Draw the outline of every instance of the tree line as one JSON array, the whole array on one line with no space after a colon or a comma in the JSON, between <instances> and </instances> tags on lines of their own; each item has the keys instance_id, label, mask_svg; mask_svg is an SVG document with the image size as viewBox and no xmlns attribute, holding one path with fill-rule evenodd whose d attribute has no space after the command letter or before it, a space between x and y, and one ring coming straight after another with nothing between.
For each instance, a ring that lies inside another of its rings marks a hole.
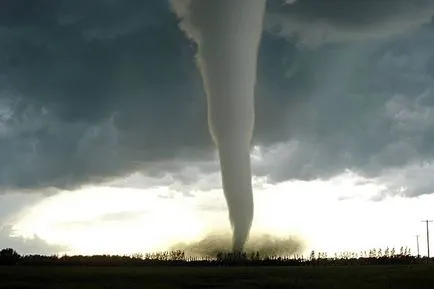
<instances>
[{"instance_id":1,"label":"tree line","mask_svg":"<svg viewBox=\"0 0 434 289\"><path fill-rule=\"evenodd\" d=\"M0 265L35 266L155 266L159 265L180 266L211 266L234 265L243 265L260 266L264 265L289 266L307 266L322 265L326 266L341 265L370 265L415 264L425 264L429 263L434 264L434 258L430 258L413 256L408 248L402 247L398 252L394 249L374 249L358 253L350 252L345 252L329 256L325 253L312 251L308 257L295 255L291 256L274 256L262 255L258 252L245 253L221 252L217 253L215 257L190 257L186 255L184 251L178 250L141 254L128 255L123 256L115 255L96 255L90 256L76 255L72 256L64 255L60 256L56 255L49 256L39 255L21 255L12 248L4 249L0 251Z\"/></svg>"}]
</instances>

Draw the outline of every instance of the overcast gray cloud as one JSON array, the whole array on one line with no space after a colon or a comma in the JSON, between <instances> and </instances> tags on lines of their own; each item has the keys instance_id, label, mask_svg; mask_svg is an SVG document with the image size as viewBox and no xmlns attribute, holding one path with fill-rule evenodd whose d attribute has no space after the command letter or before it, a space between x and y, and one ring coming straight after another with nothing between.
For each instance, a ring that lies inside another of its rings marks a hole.
<instances>
[{"instance_id":1,"label":"overcast gray cloud","mask_svg":"<svg viewBox=\"0 0 434 289\"><path fill-rule=\"evenodd\" d=\"M44 187L70 188L82 184L110 181L114 178L139 174L147 176L149 183L160 184L170 182L194 185L203 175L212 174L209 187L218 181L217 167L207 127L205 98L200 78L194 63L195 45L182 34L166 1L42 1L9 0L3 2L0 14L0 149L0 188L35 190ZM332 177L348 168L364 175L391 183L395 171L401 171L399 184L405 184L410 195L431 192L432 185L426 178L426 164L433 160L434 120L433 78L434 74L434 25L429 23L434 5L432 1L403 0L395 1L326 1L300 0L282 7L282 1L269 1L266 28L263 36L259 60L257 95L257 115L254 143L262 147L262 158L254 163L255 175L267 175L271 181L277 182L294 178L305 179ZM310 48L298 44L305 42L312 39ZM427 181L415 183L410 180L419 178Z\"/></svg>"},{"instance_id":2,"label":"overcast gray cloud","mask_svg":"<svg viewBox=\"0 0 434 289\"><path fill-rule=\"evenodd\" d=\"M0 227L0 249L7 248L12 248L22 255L36 254L47 255L58 254L67 251L68 249L67 247L59 245L55 245L49 244L37 236L33 236L32 238L24 238L13 235L15 234L11 226Z\"/></svg>"},{"instance_id":3,"label":"overcast gray cloud","mask_svg":"<svg viewBox=\"0 0 434 289\"><path fill-rule=\"evenodd\" d=\"M3 225L7 222L9 218L13 218L16 213L21 210L42 199L43 197L38 194L33 194L29 197L27 194L23 194L15 193L17 194L12 194L0 195L0 224Z\"/></svg>"}]
</instances>

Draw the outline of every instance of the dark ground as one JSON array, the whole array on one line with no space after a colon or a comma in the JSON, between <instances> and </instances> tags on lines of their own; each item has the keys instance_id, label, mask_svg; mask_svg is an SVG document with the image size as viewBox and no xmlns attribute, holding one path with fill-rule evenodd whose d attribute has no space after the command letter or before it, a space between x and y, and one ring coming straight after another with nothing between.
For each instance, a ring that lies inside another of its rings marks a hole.
<instances>
[{"instance_id":1,"label":"dark ground","mask_svg":"<svg viewBox=\"0 0 434 289\"><path fill-rule=\"evenodd\" d=\"M81 289L100 288L112 289L155 288L281 288L293 288L297 289L314 288L354 289L361 288L390 288L397 289L401 288L428 289L434 289L434 265L399 265L387 266L312 266L290 267L104 267L34 267L20 266L0 267L0 289L73 288Z\"/></svg>"}]
</instances>

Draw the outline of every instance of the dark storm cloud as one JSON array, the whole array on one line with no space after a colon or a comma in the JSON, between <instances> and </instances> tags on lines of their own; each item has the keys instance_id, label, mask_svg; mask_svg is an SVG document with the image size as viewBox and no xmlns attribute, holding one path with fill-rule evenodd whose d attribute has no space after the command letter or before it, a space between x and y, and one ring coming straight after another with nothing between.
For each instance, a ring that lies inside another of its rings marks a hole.
<instances>
[{"instance_id":1,"label":"dark storm cloud","mask_svg":"<svg viewBox=\"0 0 434 289\"><path fill-rule=\"evenodd\" d=\"M328 51L324 49L315 61L315 72L310 74L310 78L305 86L303 98L298 100L291 96L291 88L287 89L288 105L283 105L289 113L280 120L285 127L290 140L276 144L262 152L264 161L256 161L255 168L257 174L269 175L273 181L282 181L291 178L310 179L318 177L330 177L339 173L348 168L371 178L378 178L398 192L405 187L405 193L412 195L430 193L434 191L434 182L428 177L434 158L433 142L434 130L434 84L433 64L434 28L431 24L420 29L387 40L366 42L361 44L340 46ZM281 126L281 133L286 130ZM298 67L308 67L304 64Z\"/></svg>"},{"instance_id":2,"label":"dark storm cloud","mask_svg":"<svg viewBox=\"0 0 434 289\"><path fill-rule=\"evenodd\" d=\"M356 40L367 37L377 38L404 32L421 24L429 22L434 13L434 2L430 0L366 0L362 1L356 0L309 0L289 1L269 0L267 29L283 36L295 36L300 41L308 45L316 45L321 43L348 40ZM292 4L284 4L292 1Z\"/></svg>"},{"instance_id":3,"label":"dark storm cloud","mask_svg":"<svg viewBox=\"0 0 434 289\"><path fill-rule=\"evenodd\" d=\"M293 1L288 6L287 1L269 0L268 3L269 14L276 13L286 14L289 18L303 19L317 21L326 21L338 26L347 27L344 29L352 29L358 27L362 29L366 29L379 24L385 23L395 18L403 17L402 21L426 10L432 9L434 5L431 0L367 0L363 1L355 0L305 0Z\"/></svg>"},{"instance_id":4,"label":"dark storm cloud","mask_svg":"<svg viewBox=\"0 0 434 289\"><path fill-rule=\"evenodd\" d=\"M42 2L24 1L3 1L0 19L0 36L2 40L0 68L0 150L0 183L2 187L69 186L123 174L143 166L143 162L170 158L181 152L203 147L210 142L206 128L205 103L199 77L193 62L194 48L182 35L165 1L73 1L46 1Z\"/></svg>"},{"instance_id":5,"label":"dark storm cloud","mask_svg":"<svg viewBox=\"0 0 434 289\"><path fill-rule=\"evenodd\" d=\"M0 16L0 188L72 187L86 183L103 181L140 171L160 185L159 179L176 178L187 184L193 184L204 174L217 170L207 126L205 97L200 78L194 63L195 47L180 31L166 1L36 1L2 1ZM324 1L301 0L281 8L281 2L270 1L266 27L259 56L256 119L254 143L266 147L263 161L254 164L256 175L268 175L275 182L293 178L308 179L332 176L348 168L372 177L381 177L391 183L391 171L417 167L421 160L428 162L433 159L434 113L433 79L434 75L434 25L419 26L432 16L433 1ZM316 31L323 26L329 37L310 37L314 45L307 49L298 43ZM409 173L401 170L399 184L421 172L418 168ZM374 40L363 36L371 34L377 26L381 31ZM430 190L432 184L424 182L425 193ZM286 23L297 23L289 31ZM269 28L279 24L281 29Z\"/></svg>"}]
</instances>

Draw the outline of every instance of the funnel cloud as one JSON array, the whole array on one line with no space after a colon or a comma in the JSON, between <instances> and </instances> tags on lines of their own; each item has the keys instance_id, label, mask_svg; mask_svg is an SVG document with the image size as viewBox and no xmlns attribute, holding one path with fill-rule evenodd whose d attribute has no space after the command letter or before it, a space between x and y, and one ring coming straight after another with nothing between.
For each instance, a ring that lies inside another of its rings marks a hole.
<instances>
[{"instance_id":1,"label":"funnel cloud","mask_svg":"<svg viewBox=\"0 0 434 289\"><path fill-rule=\"evenodd\" d=\"M248 237L253 218L254 209L251 179L250 146L254 125L254 95L258 48L261 37L266 0L200 0L182 1L172 0L172 5L178 16L182 19L180 26L198 45L197 61L202 77L207 96L209 129L219 153L223 188L229 211L229 216L233 231L233 251L242 251Z\"/></svg>"}]
</instances>

